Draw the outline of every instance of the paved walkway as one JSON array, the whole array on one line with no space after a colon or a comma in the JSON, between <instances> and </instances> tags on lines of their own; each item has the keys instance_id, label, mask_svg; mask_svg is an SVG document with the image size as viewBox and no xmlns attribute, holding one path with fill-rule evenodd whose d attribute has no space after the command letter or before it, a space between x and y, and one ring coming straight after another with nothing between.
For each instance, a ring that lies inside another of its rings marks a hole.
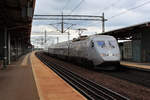
<instances>
[{"instance_id":1,"label":"paved walkway","mask_svg":"<svg viewBox=\"0 0 150 100\"><path fill-rule=\"evenodd\" d=\"M63 80L56 74L40 61L34 54L34 51L33 53L22 56L18 61L14 62L10 65L4 70L0 70L0 100L85 100L87 99L83 96L68 84Z\"/></svg>"},{"instance_id":2,"label":"paved walkway","mask_svg":"<svg viewBox=\"0 0 150 100\"><path fill-rule=\"evenodd\" d=\"M21 57L17 62L13 62L12 64L7 67L8 68L4 70L0 70L0 100L39 100L39 96L38 95L36 86L33 76L31 65L28 57L29 55L28 53L28 55Z\"/></svg>"}]
</instances>

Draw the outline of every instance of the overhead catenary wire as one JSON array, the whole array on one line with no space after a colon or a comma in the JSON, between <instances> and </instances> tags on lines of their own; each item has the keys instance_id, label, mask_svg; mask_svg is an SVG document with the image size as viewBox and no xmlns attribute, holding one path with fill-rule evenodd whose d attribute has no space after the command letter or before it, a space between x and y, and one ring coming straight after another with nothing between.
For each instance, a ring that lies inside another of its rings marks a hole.
<instances>
[{"instance_id":1,"label":"overhead catenary wire","mask_svg":"<svg viewBox=\"0 0 150 100\"><path fill-rule=\"evenodd\" d=\"M107 19L111 19L122 15L130 11L144 6L150 3L150 1L146 1L148 2L145 2L136 6L130 8L125 11L123 11L117 14L112 16L109 18Z\"/></svg>"},{"instance_id":2,"label":"overhead catenary wire","mask_svg":"<svg viewBox=\"0 0 150 100\"><path fill-rule=\"evenodd\" d=\"M71 14L78 8L79 8L84 1L85 0L81 0L78 5L77 5L72 9L70 14Z\"/></svg>"},{"instance_id":3,"label":"overhead catenary wire","mask_svg":"<svg viewBox=\"0 0 150 100\"><path fill-rule=\"evenodd\" d=\"M67 6L70 2L72 0L67 0L67 1L63 8L62 9L62 13L63 11Z\"/></svg>"},{"instance_id":4,"label":"overhead catenary wire","mask_svg":"<svg viewBox=\"0 0 150 100\"><path fill-rule=\"evenodd\" d=\"M118 2L120 2L120 0L116 0L116 1L112 3L108 6L103 8L104 9L100 9L103 10L101 11L106 10L116 5L117 5Z\"/></svg>"}]
</instances>

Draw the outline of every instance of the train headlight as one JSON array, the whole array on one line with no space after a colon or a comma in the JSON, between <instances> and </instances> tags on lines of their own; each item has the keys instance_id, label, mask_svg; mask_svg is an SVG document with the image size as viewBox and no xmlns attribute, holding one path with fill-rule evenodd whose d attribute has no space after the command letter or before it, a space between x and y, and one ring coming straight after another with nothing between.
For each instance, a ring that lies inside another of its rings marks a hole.
<instances>
[{"instance_id":1,"label":"train headlight","mask_svg":"<svg viewBox=\"0 0 150 100\"><path fill-rule=\"evenodd\" d=\"M102 57L111 56L115 56L119 57L121 55L119 53L115 54L111 53L102 53L100 54Z\"/></svg>"},{"instance_id":2,"label":"train headlight","mask_svg":"<svg viewBox=\"0 0 150 100\"><path fill-rule=\"evenodd\" d=\"M109 55L105 53L101 53L100 55L104 57Z\"/></svg>"},{"instance_id":3,"label":"train headlight","mask_svg":"<svg viewBox=\"0 0 150 100\"><path fill-rule=\"evenodd\" d=\"M111 53L109 53L109 56L113 56L113 54Z\"/></svg>"},{"instance_id":4,"label":"train headlight","mask_svg":"<svg viewBox=\"0 0 150 100\"><path fill-rule=\"evenodd\" d=\"M114 56L118 56L119 58L120 54L118 53Z\"/></svg>"}]
</instances>

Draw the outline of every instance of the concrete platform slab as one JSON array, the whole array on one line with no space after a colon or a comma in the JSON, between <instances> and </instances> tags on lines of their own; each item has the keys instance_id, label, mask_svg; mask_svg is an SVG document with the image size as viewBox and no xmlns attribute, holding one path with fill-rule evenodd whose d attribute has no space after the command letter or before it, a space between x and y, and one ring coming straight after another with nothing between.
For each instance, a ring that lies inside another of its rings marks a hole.
<instances>
[{"instance_id":1,"label":"concrete platform slab","mask_svg":"<svg viewBox=\"0 0 150 100\"><path fill-rule=\"evenodd\" d=\"M86 98L79 93L74 89L67 83L62 79L55 73L51 70L36 57L34 53L33 52L31 56L32 66L33 70L37 86L40 98L40 100L87 100Z\"/></svg>"},{"instance_id":2,"label":"concrete platform slab","mask_svg":"<svg viewBox=\"0 0 150 100\"><path fill-rule=\"evenodd\" d=\"M39 98L36 86L34 79L32 70L31 65L29 59L29 54L25 56L20 58L17 62L13 62L12 64L7 67L8 68L4 70L0 70L0 100L39 100ZM22 65L20 64L23 63Z\"/></svg>"}]
</instances>

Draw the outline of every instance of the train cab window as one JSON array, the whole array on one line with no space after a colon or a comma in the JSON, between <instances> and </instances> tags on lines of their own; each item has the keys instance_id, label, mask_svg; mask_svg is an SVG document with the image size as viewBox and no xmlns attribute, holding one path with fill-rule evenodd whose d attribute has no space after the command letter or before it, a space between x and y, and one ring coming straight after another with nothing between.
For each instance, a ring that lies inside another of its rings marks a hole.
<instances>
[{"instance_id":1,"label":"train cab window","mask_svg":"<svg viewBox=\"0 0 150 100\"><path fill-rule=\"evenodd\" d=\"M115 48L116 42L114 41L108 41L109 45L111 48Z\"/></svg>"},{"instance_id":2,"label":"train cab window","mask_svg":"<svg viewBox=\"0 0 150 100\"><path fill-rule=\"evenodd\" d=\"M91 46L93 49L94 45L94 42L92 40L91 42Z\"/></svg>"},{"instance_id":3,"label":"train cab window","mask_svg":"<svg viewBox=\"0 0 150 100\"><path fill-rule=\"evenodd\" d=\"M102 48L106 47L105 46L105 42L103 41L97 41L97 44Z\"/></svg>"}]
</instances>

